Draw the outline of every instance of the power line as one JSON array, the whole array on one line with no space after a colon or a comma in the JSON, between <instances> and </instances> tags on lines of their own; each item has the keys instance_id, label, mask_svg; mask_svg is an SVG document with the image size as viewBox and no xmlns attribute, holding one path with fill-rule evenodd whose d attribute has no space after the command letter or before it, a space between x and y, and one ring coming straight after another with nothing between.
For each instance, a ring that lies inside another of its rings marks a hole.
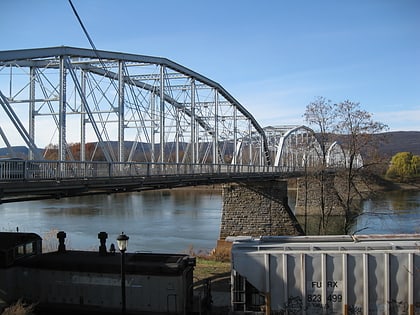
<instances>
[{"instance_id":1,"label":"power line","mask_svg":"<svg viewBox=\"0 0 420 315\"><path fill-rule=\"evenodd\" d=\"M77 11L71 0L69 0L69 2L76 17L86 36L91 46L95 53L96 55L97 53L97 51L95 46L81 19L77 12ZM97 56L98 58L100 57L98 56Z\"/></svg>"}]
</instances>

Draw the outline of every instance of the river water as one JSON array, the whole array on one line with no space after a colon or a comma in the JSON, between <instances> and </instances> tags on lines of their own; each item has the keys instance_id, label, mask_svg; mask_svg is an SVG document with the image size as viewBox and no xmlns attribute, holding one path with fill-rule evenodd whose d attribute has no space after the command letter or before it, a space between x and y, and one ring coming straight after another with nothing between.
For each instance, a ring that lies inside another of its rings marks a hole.
<instances>
[{"instance_id":1,"label":"river water","mask_svg":"<svg viewBox=\"0 0 420 315\"><path fill-rule=\"evenodd\" d=\"M122 231L129 236L129 251L182 253L208 251L215 247L219 234L221 217L222 199L220 190L184 189L186 190L164 190L122 194L100 195L14 203L0 204L0 231L8 231L35 232L43 237L45 250L53 250L57 247L56 233L61 230L67 233L66 246L70 249L95 250L99 247L98 233L104 231L108 233L107 245L116 243L115 239ZM386 193L363 203L363 213L357 219L352 229L360 234L420 233L420 191L398 191Z\"/></svg>"}]
</instances>

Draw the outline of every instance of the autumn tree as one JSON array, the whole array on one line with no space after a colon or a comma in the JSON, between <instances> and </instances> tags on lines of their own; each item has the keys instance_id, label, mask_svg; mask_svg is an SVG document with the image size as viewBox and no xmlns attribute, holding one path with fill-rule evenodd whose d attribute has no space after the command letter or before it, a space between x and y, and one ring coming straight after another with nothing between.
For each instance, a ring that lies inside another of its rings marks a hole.
<instances>
[{"instance_id":1,"label":"autumn tree","mask_svg":"<svg viewBox=\"0 0 420 315\"><path fill-rule=\"evenodd\" d=\"M46 146L44 150L43 157L47 160L57 160L58 158L58 145L50 144Z\"/></svg>"},{"instance_id":2,"label":"autumn tree","mask_svg":"<svg viewBox=\"0 0 420 315\"><path fill-rule=\"evenodd\" d=\"M71 152L71 156L75 159L73 160L78 160L82 159L80 157L81 146L80 143L73 143L69 145L69 151Z\"/></svg>"},{"instance_id":3,"label":"autumn tree","mask_svg":"<svg viewBox=\"0 0 420 315\"><path fill-rule=\"evenodd\" d=\"M99 147L98 143L86 143L85 146L85 159L89 161L106 161L105 156L102 149ZM81 147L80 143L73 143L66 146L66 160L82 160L81 151ZM50 144L45 147L44 152L44 158L48 160L58 160L59 154L58 145L54 144Z\"/></svg>"}]
</instances>

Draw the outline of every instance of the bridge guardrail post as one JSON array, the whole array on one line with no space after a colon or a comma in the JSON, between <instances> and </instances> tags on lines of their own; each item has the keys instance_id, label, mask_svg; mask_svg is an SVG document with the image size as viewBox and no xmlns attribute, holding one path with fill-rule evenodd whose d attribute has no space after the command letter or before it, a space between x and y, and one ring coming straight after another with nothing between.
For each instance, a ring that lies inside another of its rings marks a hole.
<instances>
[{"instance_id":1,"label":"bridge guardrail post","mask_svg":"<svg viewBox=\"0 0 420 315\"><path fill-rule=\"evenodd\" d=\"M28 180L29 176L28 165L29 165L27 160L25 160L24 163L23 167L24 179L27 180Z\"/></svg>"},{"instance_id":2,"label":"bridge guardrail post","mask_svg":"<svg viewBox=\"0 0 420 315\"><path fill-rule=\"evenodd\" d=\"M60 179L61 165L59 161L56 162L55 174L56 180L59 180Z\"/></svg>"},{"instance_id":3,"label":"bridge guardrail post","mask_svg":"<svg viewBox=\"0 0 420 315\"><path fill-rule=\"evenodd\" d=\"M84 164L85 171L84 169L85 175L88 179L90 177L89 174L89 170L93 168L93 166L89 166L88 162L85 161L85 166Z\"/></svg>"}]
</instances>

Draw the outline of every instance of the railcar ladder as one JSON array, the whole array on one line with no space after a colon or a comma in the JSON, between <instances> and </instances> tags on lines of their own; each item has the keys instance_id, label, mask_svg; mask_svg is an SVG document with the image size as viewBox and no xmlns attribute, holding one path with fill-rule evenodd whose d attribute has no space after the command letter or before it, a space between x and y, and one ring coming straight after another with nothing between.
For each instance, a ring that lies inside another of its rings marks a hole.
<instances>
[{"instance_id":1,"label":"railcar ladder","mask_svg":"<svg viewBox=\"0 0 420 315\"><path fill-rule=\"evenodd\" d=\"M232 311L246 311L246 278L240 275L236 270L232 270L231 279L232 286L231 291L232 292L231 297L231 301Z\"/></svg>"}]
</instances>

